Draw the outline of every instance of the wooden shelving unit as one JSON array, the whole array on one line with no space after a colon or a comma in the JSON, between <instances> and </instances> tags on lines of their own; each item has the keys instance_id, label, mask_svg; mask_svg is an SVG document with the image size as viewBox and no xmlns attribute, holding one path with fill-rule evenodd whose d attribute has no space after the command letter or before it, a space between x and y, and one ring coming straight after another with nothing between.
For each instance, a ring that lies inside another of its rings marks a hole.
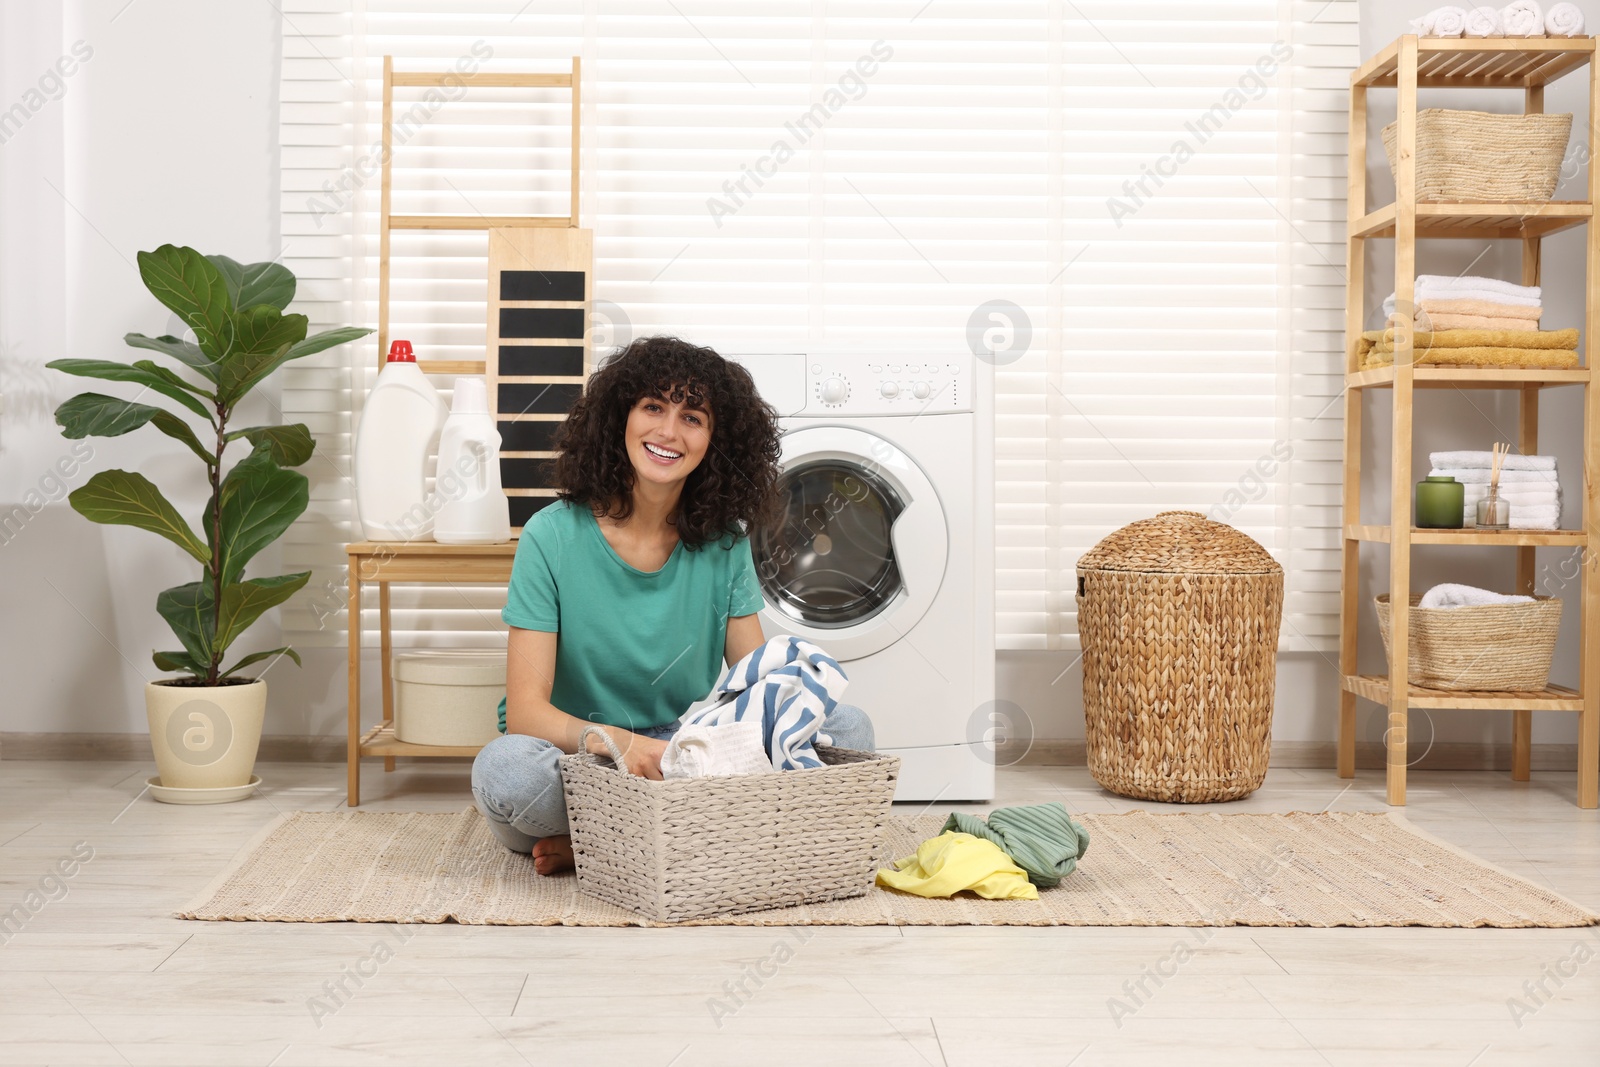
<instances>
[{"instance_id":1,"label":"wooden shelving unit","mask_svg":"<svg viewBox=\"0 0 1600 1067\"><path fill-rule=\"evenodd\" d=\"M1600 487L1600 395L1594 387L1588 350L1600 334L1600 228L1592 224L1595 203L1600 201L1600 165L1589 163L1587 200L1543 203L1417 203L1415 196L1415 143L1418 88L1519 89L1526 114L1543 112L1545 85L1587 65L1591 122L1600 121L1600 89L1595 70L1596 39L1439 39L1404 35L1352 74L1349 128L1345 426L1340 666L1342 677L1338 757L1339 776L1355 776L1356 699L1368 699L1387 707L1386 758L1388 802L1404 805L1410 708L1510 710L1513 714L1513 779L1529 779L1533 711L1575 712L1579 716L1578 807L1600 806ZM1413 302L1418 238L1511 239L1521 242L1522 284L1539 285L1542 237L1586 224L1585 368L1572 370L1490 369L1414 366L1409 331L1397 337L1394 366L1361 370L1356 348L1364 323L1364 263L1367 240L1393 239L1396 301L1402 308ZM1517 591L1534 593L1538 546L1582 547L1579 690L1552 685L1537 693L1450 692L1407 685L1411 551L1413 545L1503 545L1516 551ZM1538 531L1418 530L1408 525L1414 476L1412 454L1413 390L1433 388L1515 390L1520 394L1517 450L1527 455L1538 452L1539 390L1572 386L1584 392L1582 527L1574 530ZM1388 676L1358 675L1359 556L1362 543L1390 545L1391 655ZM1362 399L1374 388L1392 389L1391 525L1364 524L1360 514ZM1399 96L1395 202L1369 211L1366 179L1367 97L1372 88L1394 88Z\"/></svg>"}]
</instances>

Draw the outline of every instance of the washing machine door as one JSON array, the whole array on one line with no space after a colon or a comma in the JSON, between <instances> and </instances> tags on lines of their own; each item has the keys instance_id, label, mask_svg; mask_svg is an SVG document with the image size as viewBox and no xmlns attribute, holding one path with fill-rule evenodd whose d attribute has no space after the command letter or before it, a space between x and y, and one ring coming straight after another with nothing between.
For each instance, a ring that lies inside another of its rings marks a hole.
<instances>
[{"instance_id":1,"label":"washing machine door","mask_svg":"<svg viewBox=\"0 0 1600 1067\"><path fill-rule=\"evenodd\" d=\"M842 661L870 655L900 639L921 619L935 599L944 576L948 553L947 521L931 481L910 457L885 439L863 430L838 425L795 430L783 436L779 487L783 513L777 526L751 538L754 560L766 600L763 624L769 636L785 632L808 639Z\"/></svg>"}]
</instances>

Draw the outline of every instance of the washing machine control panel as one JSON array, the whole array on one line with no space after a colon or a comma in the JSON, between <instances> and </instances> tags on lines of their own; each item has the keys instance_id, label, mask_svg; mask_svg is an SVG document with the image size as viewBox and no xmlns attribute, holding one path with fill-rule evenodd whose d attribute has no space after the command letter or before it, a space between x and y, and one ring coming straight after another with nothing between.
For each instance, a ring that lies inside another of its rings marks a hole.
<instances>
[{"instance_id":1,"label":"washing machine control panel","mask_svg":"<svg viewBox=\"0 0 1600 1067\"><path fill-rule=\"evenodd\" d=\"M916 356L898 357L829 355L806 357L807 398L806 414L881 415L913 415L936 412L972 411L973 364L970 358Z\"/></svg>"}]
</instances>

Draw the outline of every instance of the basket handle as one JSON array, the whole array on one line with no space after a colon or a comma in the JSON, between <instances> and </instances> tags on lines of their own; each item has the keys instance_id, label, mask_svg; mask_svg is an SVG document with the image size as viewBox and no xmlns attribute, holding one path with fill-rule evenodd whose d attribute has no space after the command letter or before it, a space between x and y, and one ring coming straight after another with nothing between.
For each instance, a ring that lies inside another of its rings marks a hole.
<instances>
[{"instance_id":1,"label":"basket handle","mask_svg":"<svg viewBox=\"0 0 1600 1067\"><path fill-rule=\"evenodd\" d=\"M617 769L621 770L625 774L631 774L621 750L611 736L597 725L586 725L581 733L578 748L579 753L588 753L587 740L591 733L599 736L608 750Z\"/></svg>"}]
</instances>

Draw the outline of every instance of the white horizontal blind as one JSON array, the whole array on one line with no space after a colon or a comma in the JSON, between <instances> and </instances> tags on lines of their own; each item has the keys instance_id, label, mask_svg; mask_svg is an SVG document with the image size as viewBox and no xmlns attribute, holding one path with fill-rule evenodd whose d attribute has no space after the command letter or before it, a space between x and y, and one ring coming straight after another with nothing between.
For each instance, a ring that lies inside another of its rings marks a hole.
<instances>
[{"instance_id":1,"label":"white horizontal blind","mask_svg":"<svg viewBox=\"0 0 1600 1067\"><path fill-rule=\"evenodd\" d=\"M959 351L989 301L1002 301L1021 357L998 368L1000 633L1003 647L1057 647L1072 634L1070 573L1078 552L1114 526L1164 506L1209 506L1240 465L1289 432L1292 230L1276 215L1291 203L1287 78L1230 119L1214 155L1192 160L1118 229L1104 202L1269 45L1290 31L1288 8L1276 4L873 2L841 6L807 2L461 3L444 8L407 1L291 0L283 5L283 259L302 279L300 305L318 324L376 323L377 159L382 55L394 54L396 69L566 70L573 54L583 57L583 224L596 232L596 350L646 333L673 332L731 351ZM561 91L466 89L416 121L395 152L395 212L565 214L568 134ZM351 538L350 425L378 367L371 341L295 365L286 375L285 411L318 433L312 513L291 532L290 562L317 569L312 591L284 611L296 643L340 642L342 544ZM485 274L483 234L396 235L391 332L433 358L482 358ZM500 640L500 589L397 590L396 642L467 643ZM1235 520L1281 554L1288 546L1288 472ZM397 90L397 115L423 99L420 91Z\"/></svg>"},{"instance_id":2,"label":"white horizontal blind","mask_svg":"<svg viewBox=\"0 0 1600 1067\"><path fill-rule=\"evenodd\" d=\"M1002 649L1076 648L1075 567L1078 557L1111 530L1162 510L1191 509L1230 523L1261 542L1290 572L1286 646L1332 630L1327 568L1337 522L1337 473L1314 461L1339 435L1337 404L1332 419L1315 420L1317 397L1333 388L1342 280L1342 206L1342 127L1330 119L1344 104L1328 92L1355 63L1355 3L1295 4L1266 0L1201 5L1111 0L1069 6L1061 76L1050 117L1064 129L1061 206L1064 249L1049 260L1048 345L998 372L998 636ZM1300 485L1307 472L1322 484Z\"/></svg>"}]
</instances>

